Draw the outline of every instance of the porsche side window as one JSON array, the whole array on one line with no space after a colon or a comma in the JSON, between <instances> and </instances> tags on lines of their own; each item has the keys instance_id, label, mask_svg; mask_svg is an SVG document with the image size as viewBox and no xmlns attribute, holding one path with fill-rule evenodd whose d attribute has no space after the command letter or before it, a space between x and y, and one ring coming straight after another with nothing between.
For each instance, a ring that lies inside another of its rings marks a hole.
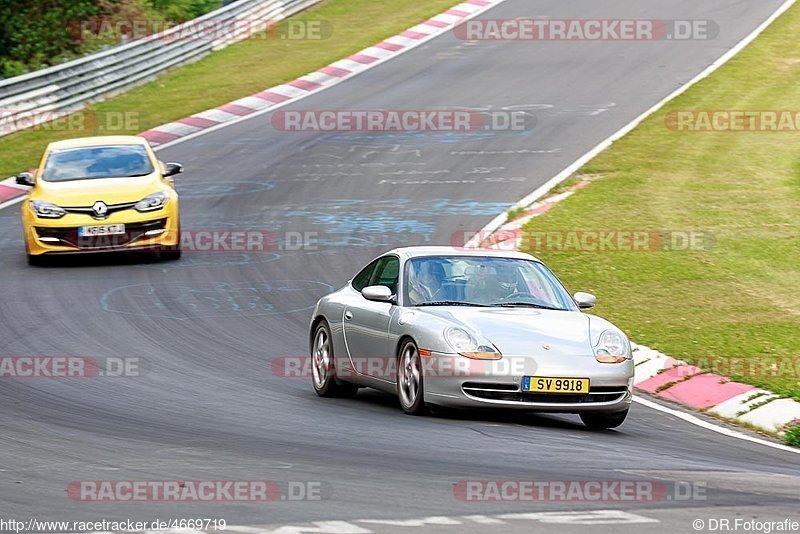
<instances>
[{"instance_id":1,"label":"porsche side window","mask_svg":"<svg viewBox=\"0 0 800 534\"><path fill-rule=\"evenodd\" d=\"M368 286L371 277L375 269L375 268L382 259L379 259L372 262L359 273L355 276L352 282L352 286L355 290L360 292L364 287Z\"/></svg>"},{"instance_id":2,"label":"porsche side window","mask_svg":"<svg viewBox=\"0 0 800 534\"><path fill-rule=\"evenodd\" d=\"M390 256L381 259L381 262L376 269L374 274L370 282L370 285L382 285L390 288L393 294L396 294L399 274L399 261L396 257Z\"/></svg>"}]
</instances>

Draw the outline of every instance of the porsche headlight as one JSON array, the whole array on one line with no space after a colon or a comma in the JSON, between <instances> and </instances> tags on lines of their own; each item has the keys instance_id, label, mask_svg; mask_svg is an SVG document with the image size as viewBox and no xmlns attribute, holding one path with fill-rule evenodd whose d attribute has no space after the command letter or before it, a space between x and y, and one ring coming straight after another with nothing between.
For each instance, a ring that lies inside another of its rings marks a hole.
<instances>
[{"instance_id":1,"label":"porsche headlight","mask_svg":"<svg viewBox=\"0 0 800 534\"><path fill-rule=\"evenodd\" d=\"M631 358L631 352L629 343L625 336L618 332L612 331L606 331L601 334L598 345L595 348L595 356L598 362L605 363L621 363Z\"/></svg>"},{"instance_id":2,"label":"porsche headlight","mask_svg":"<svg viewBox=\"0 0 800 534\"><path fill-rule=\"evenodd\" d=\"M29 202L29 207L38 217L45 218L52 218L54 219L62 217L66 214L66 211L62 208L52 203L34 200Z\"/></svg>"},{"instance_id":3,"label":"porsche headlight","mask_svg":"<svg viewBox=\"0 0 800 534\"><path fill-rule=\"evenodd\" d=\"M452 348L456 352L462 356L472 359L494 360L498 360L502 358L502 354L493 347L485 345L481 345L466 331L460 328L453 327L445 330L445 339Z\"/></svg>"},{"instance_id":4,"label":"porsche headlight","mask_svg":"<svg viewBox=\"0 0 800 534\"><path fill-rule=\"evenodd\" d=\"M134 209L140 212L147 212L156 210L162 208L166 203L168 199L167 194L160 192L148 196L138 202L134 205Z\"/></svg>"}]
</instances>

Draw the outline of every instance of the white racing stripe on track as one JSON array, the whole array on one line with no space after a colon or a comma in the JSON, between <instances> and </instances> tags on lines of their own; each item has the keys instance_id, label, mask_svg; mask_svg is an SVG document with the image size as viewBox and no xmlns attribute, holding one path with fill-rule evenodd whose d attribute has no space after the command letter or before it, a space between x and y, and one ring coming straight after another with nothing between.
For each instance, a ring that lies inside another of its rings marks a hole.
<instances>
[{"instance_id":1,"label":"white racing stripe on track","mask_svg":"<svg viewBox=\"0 0 800 534\"><path fill-rule=\"evenodd\" d=\"M652 524L660 520L621 510L595 510L589 511L514 513L488 515L446 516L432 516L423 518L395 520L389 519L374 519L318 521L305 524L297 524L254 526L226 526L225 532L248 534L373 534L377 532L391 532L424 527L454 527L452 531L464 531L464 527L479 525L503 525L507 527L519 527L518 522L531 522L544 524L581 525ZM170 529L158 531L139 531L143 534L205 534L205 532L187 529ZM521 525L527 528L535 528L534 525ZM219 534L220 531L209 531L209 534ZM90 534L106 534L94 532Z\"/></svg>"},{"instance_id":2,"label":"white racing stripe on track","mask_svg":"<svg viewBox=\"0 0 800 534\"><path fill-rule=\"evenodd\" d=\"M678 418L690 423L715 432L731 437L751 442L800 455L800 449L748 435L741 432L720 426L701 419L691 414L670 408L644 398L634 396L633 401L642 405Z\"/></svg>"},{"instance_id":3,"label":"white racing stripe on track","mask_svg":"<svg viewBox=\"0 0 800 534\"><path fill-rule=\"evenodd\" d=\"M0 210L11 206L21 202L28 197L26 196L28 195L21 195L23 196L16 197L12 199L2 203L0 203Z\"/></svg>"}]
</instances>

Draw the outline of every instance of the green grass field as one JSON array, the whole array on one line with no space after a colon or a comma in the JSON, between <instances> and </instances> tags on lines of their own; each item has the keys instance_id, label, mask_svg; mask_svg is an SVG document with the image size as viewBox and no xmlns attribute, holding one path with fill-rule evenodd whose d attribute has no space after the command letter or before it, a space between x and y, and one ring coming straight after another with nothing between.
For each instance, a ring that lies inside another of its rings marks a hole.
<instances>
[{"instance_id":1,"label":"green grass field","mask_svg":"<svg viewBox=\"0 0 800 534\"><path fill-rule=\"evenodd\" d=\"M800 306L793 300L800 285L800 132L687 132L668 129L665 119L668 113L683 110L800 110L800 43L795 34L800 24L800 5L787 12L753 44L706 80L702 81L576 173L593 183L525 226L527 231L614 230L698 231L714 237L713 247L686 252L578 252L532 250L555 270L571 290L586 290L598 294L600 304L595 311L624 328L633 340L689 362L702 363L717 359L738 365L741 360L764 360L766 371L733 373L735 378L800 400ZM770 371L775 358L785 366Z\"/></svg>"},{"instance_id":2,"label":"green grass field","mask_svg":"<svg viewBox=\"0 0 800 534\"><path fill-rule=\"evenodd\" d=\"M324 40L253 39L238 43L211 55L196 63L179 68L123 95L86 108L87 116L95 115L129 113L128 128L115 129L114 134L133 134L237 99L294 79L361 50L427 19L457 4L459 0L426 0L422 2L397 2L393 0L328 0L296 16L292 20L326 21L332 28L332 35ZM0 177L6 177L35 166L47 143L55 140L99 134L96 128L62 129L42 129L21 132L0 138ZM83 123L89 125L95 122L87 118Z\"/></svg>"}]
</instances>

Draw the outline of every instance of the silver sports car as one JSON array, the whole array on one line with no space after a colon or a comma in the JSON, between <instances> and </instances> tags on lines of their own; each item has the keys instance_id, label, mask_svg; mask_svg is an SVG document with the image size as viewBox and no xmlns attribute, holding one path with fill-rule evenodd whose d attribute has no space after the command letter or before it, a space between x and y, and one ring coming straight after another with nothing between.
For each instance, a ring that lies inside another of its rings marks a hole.
<instances>
[{"instance_id":1,"label":"silver sports car","mask_svg":"<svg viewBox=\"0 0 800 534\"><path fill-rule=\"evenodd\" d=\"M464 250L447 247L407 247L389 251L368 264L343 288L318 300L310 325L311 373L315 391L322 397L354 395L359 387L370 387L397 394L403 411L420 415L429 405L466 408L496 407L545 412L577 413L589 428L613 428L623 423L631 404L634 368L629 341L622 331L604 319L580 311L595 306L596 298L587 292L570 295L553 273L540 261L526 253L485 250Z\"/></svg>"}]
</instances>

